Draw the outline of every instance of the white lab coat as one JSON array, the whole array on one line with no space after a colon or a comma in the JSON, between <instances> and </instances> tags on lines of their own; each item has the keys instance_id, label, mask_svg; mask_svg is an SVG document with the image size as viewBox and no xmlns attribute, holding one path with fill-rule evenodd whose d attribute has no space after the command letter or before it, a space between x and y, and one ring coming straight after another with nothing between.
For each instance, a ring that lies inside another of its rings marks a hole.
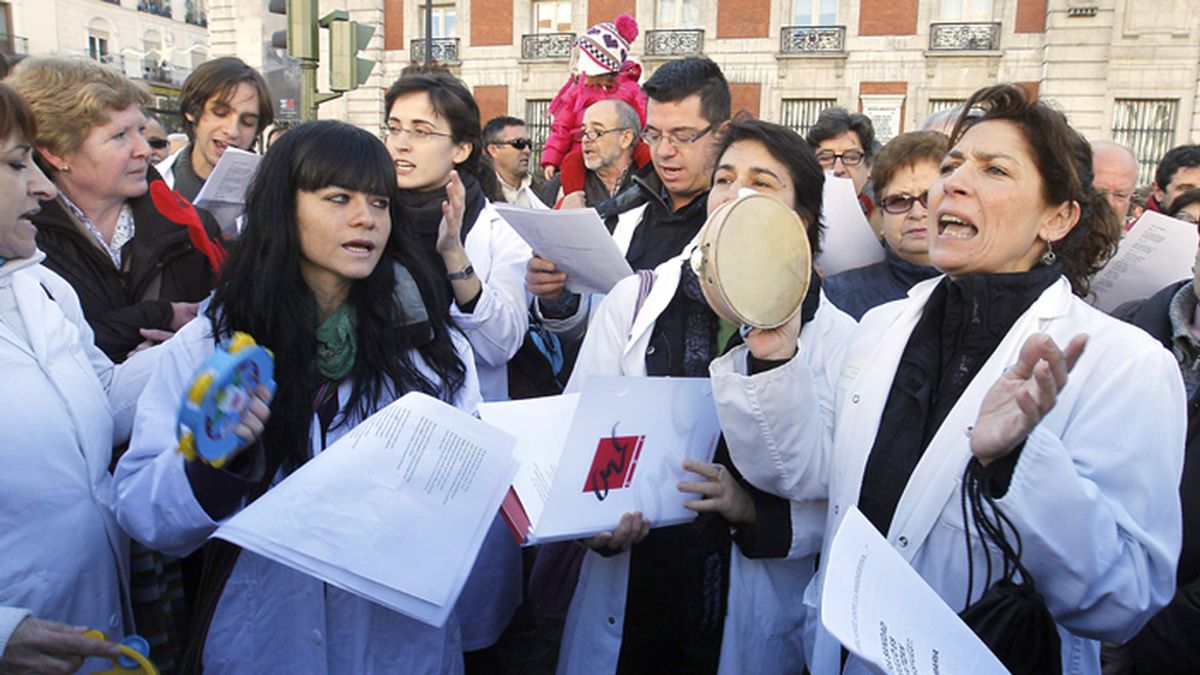
<instances>
[{"instance_id":1,"label":"white lab coat","mask_svg":"<svg viewBox=\"0 0 1200 675\"><path fill-rule=\"evenodd\" d=\"M234 567L215 612L205 646L203 664L205 673L377 673L382 672L449 673L462 671L459 623L454 614L441 629L429 626L244 550ZM115 477L115 509L118 520L130 535L150 547L179 558L199 548L220 523L211 520L194 495L184 471L184 460L177 450L177 415L184 388L213 347L210 321L202 315L188 324L163 346L166 350L139 403L131 447L118 464ZM480 399L469 345L456 334L454 345L467 367L466 382L454 402L460 408L473 412ZM328 442L333 443L358 422L354 419L329 431ZM338 391L339 403L344 407L353 383L343 381ZM320 448L320 426L314 414L311 429L314 448ZM427 377L435 375L422 364Z\"/></svg>"},{"instance_id":2,"label":"white lab coat","mask_svg":"<svg viewBox=\"0 0 1200 675\"><path fill-rule=\"evenodd\" d=\"M742 557L736 545L732 546L728 608L723 630L720 671L727 674L750 673L799 673L805 665L801 630L806 610L795 600L813 575L814 559L823 539L824 503L792 502L792 542L787 558L767 560ZM674 296L680 279L682 262L694 246L694 241L681 255L655 268L656 280L635 320L633 311L640 284L635 275L620 281L600 304L584 342L568 390L579 390L591 374L641 377L646 375L645 358L654 324ZM626 602L630 552L607 557L589 551L586 555L568 615L559 656L559 674L614 673L620 652ZM804 327L800 339L812 367L819 372L833 347L851 332L855 322L822 297L815 319Z\"/></svg>"},{"instance_id":3,"label":"white lab coat","mask_svg":"<svg viewBox=\"0 0 1200 675\"><path fill-rule=\"evenodd\" d=\"M1049 287L1016 322L954 406L922 456L898 504L887 539L955 611L963 609L967 582L963 521L958 498L963 470L970 456L968 433L986 392L1013 362L1028 335L1044 331L1063 347L1078 332L1091 336L1056 404L1026 440L1007 492L997 503L1020 531L1023 560L1059 626L1065 673L1099 673L1099 641L1124 643L1172 596L1182 531L1178 494L1186 420L1183 388L1173 357L1148 336L1097 311L1072 295L1064 278ZM795 499L828 499L827 532L834 532L848 507L857 504L864 469L901 355L939 277L914 286L908 298L869 311L837 360L843 365L823 374L810 372L803 356L775 370L749 377L744 375L745 347L711 364L716 399L731 455L745 476L760 488ZM815 675L837 672L839 644L822 630L809 663ZM974 537L974 579L985 578L984 548ZM814 617L819 607L819 574L804 597ZM852 658L846 672L862 672L866 666ZM984 591L976 582L974 599ZM993 565L1001 559L991 550Z\"/></svg>"},{"instance_id":4,"label":"white lab coat","mask_svg":"<svg viewBox=\"0 0 1200 675\"><path fill-rule=\"evenodd\" d=\"M156 169L159 173L168 187L174 189L174 166L184 150L187 146L171 154L155 165Z\"/></svg>"},{"instance_id":5,"label":"white lab coat","mask_svg":"<svg viewBox=\"0 0 1200 675\"><path fill-rule=\"evenodd\" d=\"M110 508L112 446L127 439L137 394L149 373L156 354L144 353L116 368L94 344L94 334L84 318L76 293L62 277L35 263L39 258L8 261L0 270L0 307L15 305L28 340L4 321L0 321L0 371L4 384L0 389L0 442L6 466L0 478L0 605L29 608L35 617L100 629L118 639L131 627L128 611L128 540L115 521ZM96 660L90 667L106 665Z\"/></svg>"}]
</instances>

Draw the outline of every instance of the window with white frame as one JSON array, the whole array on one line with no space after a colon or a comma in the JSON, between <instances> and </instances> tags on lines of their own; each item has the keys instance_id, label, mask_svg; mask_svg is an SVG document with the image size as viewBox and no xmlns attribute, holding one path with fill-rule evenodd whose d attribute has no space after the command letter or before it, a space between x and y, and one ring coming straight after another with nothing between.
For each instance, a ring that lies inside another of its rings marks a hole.
<instances>
[{"instance_id":1,"label":"window with white frame","mask_svg":"<svg viewBox=\"0 0 1200 675\"><path fill-rule=\"evenodd\" d=\"M947 21L971 22L978 21L991 21L993 17L993 5L992 0L942 0L940 20Z\"/></svg>"},{"instance_id":2,"label":"window with white frame","mask_svg":"<svg viewBox=\"0 0 1200 675\"><path fill-rule=\"evenodd\" d=\"M533 1L533 33L567 33L572 31L572 3L568 1L550 0Z\"/></svg>"},{"instance_id":3,"label":"window with white frame","mask_svg":"<svg viewBox=\"0 0 1200 675\"><path fill-rule=\"evenodd\" d=\"M836 99L828 98L816 98L812 99L782 99L782 125L790 128L802 136L806 135L809 130L816 122L821 112L826 109L837 105Z\"/></svg>"},{"instance_id":4,"label":"window with white frame","mask_svg":"<svg viewBox=\"0 0 1200 675\"><path fill-rule=\"evenodd\" d=\"M1173 147L1176 128L1177 99L1115 99L1112 126L1113 140L1132 149L1138 161L1138 185L1147 185L1153 182L1154 172L1162 156Z\"/></svg>"},{"instance_id":5,"label":"window with white frame","mask_svg":"<svg viewBox=\"0 0 1200 675\"><path fill-rule=\"evenodd\" d=\"M837 0L793 0L793 10L791 20L791 25L802 26L831 26L837 24Z\"/></svg>"},{"instance_id":6,"label":"window with white frame","mask_svg":"<svg viewBox=\"0 0 1200 675\"><path fill-rule=\"evenodd\" d=\"M456 36L456 7L454 3L440 2L432 4L432 38L448 38ZM419 22L418 33L421 38L425 38L426 22L426 8L423 2L419 7L418 16Z\"/></svg>"},{"instance_id":7,"label":"window with white frame","mask_svg":"<svg viewBox=\"0 0 1200 675\"><path fill-rule=\"evenodd\" d=\"M88 55L91 59L102 62L107 62L109 54L110 44L110 35L105 24L97 18L89 24L87 39L87 49Z\"/></svg>"},{"instance_id":8,"label":"window with white frame","mask_svg":"<svg viewBox=\"0 0 1200 675\"><path fill-rule=\"evenodd\" d=\"M658 0L656 20L656 27L661 29L680 28L700 28L700 13L699 0Z\"/></svg>"}]
</instances>

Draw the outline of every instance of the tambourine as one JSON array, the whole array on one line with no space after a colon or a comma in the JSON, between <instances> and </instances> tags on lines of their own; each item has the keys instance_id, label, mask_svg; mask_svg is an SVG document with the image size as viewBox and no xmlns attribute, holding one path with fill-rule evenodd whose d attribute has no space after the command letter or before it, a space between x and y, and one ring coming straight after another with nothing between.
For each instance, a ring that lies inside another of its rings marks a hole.
<instances>
[{"instance_id":1,"label":"tambourine","mask_svg":"<svg viewBox=\"0 0 1200 675\"><path fill-rule=\"evenodd\" d=\"M786 323L800 311L810 283L812 257L806 227L794 210L772 197L756 193L725 203L710 215L699 234L699 243L691 254L690 263L699 280L705 300L719 316L736 325L767 329L775 328Z\"/></svg>"},{"instance_id":2,"label":"tambourine","mask_svg":"<svg viewBox=\"0 0 1200 675\"><path fill-rule=\"evenodd\" d=\"M257 345L254 339L246 333L236 332L231 339L214 350L200 367L185 390L179 414L179 450L189 460L197 459L217 468L221 467L244 442L234 433L242 413L251 402L258 385L264 385L273 394L275 389L273 357L269 350Z\"/></svg>"}]
</instances>

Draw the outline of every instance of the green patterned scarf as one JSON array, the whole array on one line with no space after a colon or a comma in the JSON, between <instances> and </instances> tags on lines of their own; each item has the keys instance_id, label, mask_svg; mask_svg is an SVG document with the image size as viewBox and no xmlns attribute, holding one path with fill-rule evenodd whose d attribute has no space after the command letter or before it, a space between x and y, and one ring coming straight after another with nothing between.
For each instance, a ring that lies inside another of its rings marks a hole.
<instances>
[{"instance_id":1,"label":"green patterned scarf","mask_svg":"<svg viewBox=\"0 0 1200 675\"><path fill-rule=\"evenodd\" d=\"M350 302L343 302L316 330L317 347L316 357L310 366L313 372L334 382L340 381L350 374L355 361L357 350L357 314Z\"/></svg>"}]
</instances>

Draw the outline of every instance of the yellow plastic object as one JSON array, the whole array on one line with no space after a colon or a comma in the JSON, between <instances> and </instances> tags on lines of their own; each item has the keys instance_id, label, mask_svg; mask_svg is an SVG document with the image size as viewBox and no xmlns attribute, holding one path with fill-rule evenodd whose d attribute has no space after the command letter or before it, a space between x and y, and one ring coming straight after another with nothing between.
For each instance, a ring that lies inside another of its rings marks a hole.
<instances>
[{"instance_id":1,"label":"yellow plastic object","mask_svg":"<svg viewBox=\"0 0 1200 675\"><path fill-rule=\"evenodd\" d=\"M159 670L146 656L129 645L123 644L117 644L123 658L132 662L134 666L127 666L121 663L118 658L112 659L113 668L108 670L96 671L96 675L159 675ZM82 634L86 637L101 640L107 640L107 636L99 630L89 630Z\"/></svg>"}]
</instances>

